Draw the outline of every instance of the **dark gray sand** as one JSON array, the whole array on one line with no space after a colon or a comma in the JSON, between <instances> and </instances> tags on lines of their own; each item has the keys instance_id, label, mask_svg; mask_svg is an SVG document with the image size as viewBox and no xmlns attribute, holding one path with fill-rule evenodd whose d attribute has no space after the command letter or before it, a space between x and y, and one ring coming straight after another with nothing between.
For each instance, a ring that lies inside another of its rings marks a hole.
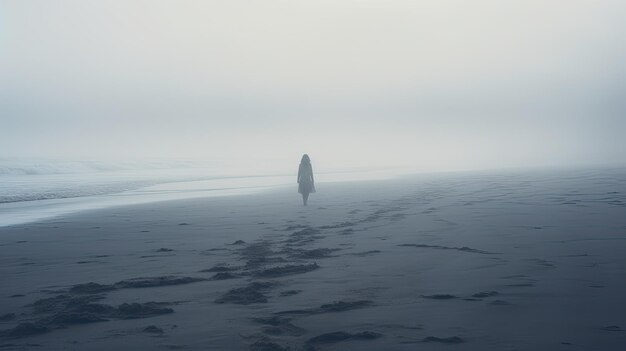
<instances>
[{"instance_id":1,"label":"dark gray sand","mask_svg":"<svg viewBox=\"0 0 626 351\"><path fill-rule=\"evenodd\" d=\"M371 182L320 184L308 207L302 207L296 189L279 189L253 195L176 201L85 212L50 220L0 229L0 350L527 350L619 350L626 344L626 171L604 170L445 174Z\"/></svg>"}]
</instances>

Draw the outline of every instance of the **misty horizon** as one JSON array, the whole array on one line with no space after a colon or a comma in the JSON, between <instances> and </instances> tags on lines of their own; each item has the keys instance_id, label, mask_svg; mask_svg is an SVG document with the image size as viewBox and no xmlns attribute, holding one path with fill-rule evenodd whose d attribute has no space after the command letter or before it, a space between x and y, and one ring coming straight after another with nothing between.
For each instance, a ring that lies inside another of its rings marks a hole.
<instances>
[{"instance_id":1,"label":"misty horizon","mask_svg":"<svg viewBox=\"0 0 626 351\"><path fill-rule=\"evenodd\" d=\"M417 171L428 171L581 165L623 164L626 159L626 140L620 136L626 128L624 28L620 14L626 6L618 1L499 2L409 1L274 2L126 1L91 2L75 1L5 1L0 3L1 34L0 41L0 145L3 157L64 159L102 162L154 159L189 159L202 162L228 162L240 166L281 170L295 168L301 153L307 153L324 169L400 167Z\"/></svg>"}]
</instances>

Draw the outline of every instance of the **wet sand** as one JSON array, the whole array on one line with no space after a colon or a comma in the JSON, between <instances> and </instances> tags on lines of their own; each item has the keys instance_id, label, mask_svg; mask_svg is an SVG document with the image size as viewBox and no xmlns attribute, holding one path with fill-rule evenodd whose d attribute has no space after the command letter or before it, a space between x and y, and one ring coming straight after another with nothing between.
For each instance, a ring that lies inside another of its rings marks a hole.
<instances>
[{"instance_id":1,"label":"wet sand","mask_svg":"<svg viewBox=\"0 0 626 351\"><path fill-rule=\"evenodd\" d=\"M626 339L626 170L574 170L560 171L448 174L407 177L390 181L318 184L308 206L303 208L294 187L250 195L174 201L89 211L40 222L0 228L0 350L109 350L113 349L254 350L603 350L623 348Z\"/></svg>"}]
</instances>

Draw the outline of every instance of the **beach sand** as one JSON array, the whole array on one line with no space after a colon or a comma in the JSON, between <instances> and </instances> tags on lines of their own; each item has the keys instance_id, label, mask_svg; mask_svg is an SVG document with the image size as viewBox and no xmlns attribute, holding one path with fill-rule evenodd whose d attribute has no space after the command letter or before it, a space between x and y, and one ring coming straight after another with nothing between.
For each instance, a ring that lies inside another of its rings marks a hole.
<instances>
[{"instance_id":1,"label":"beach sand","mask_svg":"<svg viewBox=\"0 0 626 351\"><path fill-rule=\"evenodd\" d=\"M623 169L554 171L448 174L405 177L393 180L320 184L304 208L295 187L239 196L182 200L87 211L34 223L0 228L0 350L392 350L618 350L626 344L626 173Z\"/></svg>"}]
</instances>

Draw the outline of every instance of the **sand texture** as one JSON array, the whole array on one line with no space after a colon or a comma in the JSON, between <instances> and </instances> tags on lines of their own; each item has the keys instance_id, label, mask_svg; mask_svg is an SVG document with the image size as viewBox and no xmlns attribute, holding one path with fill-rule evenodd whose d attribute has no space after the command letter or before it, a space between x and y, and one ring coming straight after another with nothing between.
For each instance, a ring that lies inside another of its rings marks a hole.
<instances>
[{"instance_id":1,"label":"sand texture","mask_svg":"<svg viewBox=\"0 0 626 351\"><path fill-rule=\"evenodd\" d=\"M573 170L569 172L531 172L448 174L380 181L319 184L307 207L302 206L295 187L250 195L174 201L89 211L29 224L0 228L0 350L463 350L620 350L626 345L626 171Z\"/></svg>"}]
</instances>

